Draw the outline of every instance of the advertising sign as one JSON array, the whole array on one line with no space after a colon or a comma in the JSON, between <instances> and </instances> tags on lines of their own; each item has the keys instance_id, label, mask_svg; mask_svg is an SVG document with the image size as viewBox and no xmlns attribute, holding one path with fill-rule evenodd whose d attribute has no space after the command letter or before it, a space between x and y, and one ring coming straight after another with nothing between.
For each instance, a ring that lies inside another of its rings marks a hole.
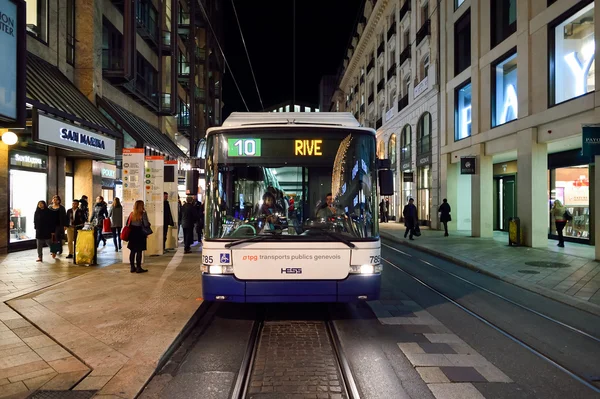
<instances>
[{"instance_id":1,"label":"advertising sign","mask_svg":"<svg viewBox=\"0 0 600 399\"><path fill-rule=\"evenodd\" d=\"M38 113L37 118L36 129L34 129L34 140L51 145L80 151L101 156L103 158L115 159L116 153L116 141L112 138L89 131L78 126L54 119Z\"/></svg>"},{"instance_id":2,"label":"advertising sign","mask_svg":"<svg viewBox=\"0 0 600 399\"><path fill-rule=\"evenodd\" d=\"M168 199L171 212L175 225L175 228L168 230L168 234L166 242L166 248L171 249L178 247L178 234L179 229L178 220L178 185L177 178L178 160L169 160L164 162L164 167L165 171L164 176L164 191L168 193Z\"/></svg>"},{"instance_id":3,"label":"advertising sign","mask_svg":"<svg viewBox=\"0 0 600 399\"><path fill-rule=\"evenodd\" d=\"M474 157L461 157L461 175L475 175L476 173L476 158Z\"/></svg>"},{"instance_id":4,"label":"advertising sign","mask_svg":"<svg viewBox=\"0 0 600 399\"><path fill-rule=\"evenodd\" d=\"M2 63L2 73L0 73L0 120L23 125L25 114L25 42L25 9L23 0L0 0L0 44Z\"/></svg>"},{"instance_id":5,"label":"advertising sign","mask_svg":"<svg viewBox=\"0 0 600 399\"><path fill-rule=\"evenodd\" d=\"M414 182L414 173L412 172L404 172L403 175L403 182L406 183L410 183Z\"/></svg>"},{"instance_id":6,"label":"advertising sign","mask_svg":"<svg viewBox=\"0 0 600 399\"><path fill-rule=\"evenodd\" d=\"M123 225L127 224L127 218L133 210L135 201L140 200L144 200L144 148L124 148L122 160L123 162L123 192L122 196L123 218ZM126 262L129 256L129 251L124 244L122 249L123 253L123 258Z\"/></svg>"},{"instance_id":7,"label":"advertising sign","mask_svg":"<svg viewBox=\"0 0 600 399\"><path fill-rule=\"evenodd\" d=\"M163 255L163 240L164 210L163 206L164 180L164 156L147 156L145 159L144 182L145 198L145 207L151 226L153 233L147 237L147 249L146 253L149 255Z\"/></svg>"},{"instance_id":8,"label":"advertising sign","mask_svg":"<svg viewBox=\"0 0 600 399\"><path fill-rule=\"evenodd\" d=\"M593 156L600 155L600 126L583 126L582 131L582 150L583 156Z\"/></svg>"}]
</instances>

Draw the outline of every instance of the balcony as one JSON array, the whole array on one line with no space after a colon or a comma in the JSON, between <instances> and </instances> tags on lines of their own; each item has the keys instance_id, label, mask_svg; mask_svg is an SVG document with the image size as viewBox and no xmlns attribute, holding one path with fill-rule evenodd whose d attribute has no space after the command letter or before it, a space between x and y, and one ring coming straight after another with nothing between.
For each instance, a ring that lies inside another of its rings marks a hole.
<instances>
[{"instance_id":1,"label":"balcony","mask_svg":"<svg viewBox=\"0 0 600 399\"><path fill-rule=\"evenodd\" d=\"M149 16L138 13L136 16L137 27L137 31L140 35L151 47L158 48L158 38L159 32L158 28L157 23L154 19Z\"/></svg>"},{"instance_id":2,"label":"balcony","mask_svg":"<svg viewBox=\"0 0 600 399\"><path fill-rule=\"evenodd\" d=\"M371 59L368 64L367 67L367 73L368 75L373 68L375 64L375 62L374 58L371 58Z\"/></svg>"},{"instance_id":3,"label":"balcony","mask_svg":"<svg viewBox=\"0 0 600 399\"><path fill-rule=\"evenodd\" d=\"M110 49L102 49L102 67L103 71L122 71L124 67L123 49L108 48Z\"/></svg>"},{"instance_id":4,"label":"balcony","mask_svg":"<svg viewBox=\"0 0 600 399\"><path fill-rule=\"evenodd\" d=\"M387 40L389 41L396 33L396 25L395 21L393 21L391 27L388 29L387 34Z\"/></svg>"},{"instance_id":5,"label":"balcony","mask_svg":"<svg viewBox=\"0 0 600 399\"><path fill-rule=\"evenodd\" d=\"M411 44L407 45L405 49L401 52L400 57L400 66L402 66L403 65L405 61L409 60L411 57Z\"/></svg>"},{"instance_id":6,"label":"balcony","mask_svg":"<svg viewBox=\"0 0 600 399\"><path fill-rule=\"evenodd\" d=\"M172 55L172 32L165 30L164 29L161 33L161 48L160 46L161 55L168 56L168 55Z\"/></svg>"},{"instance_id":7,"label":"balcony","mask_svg":"<svg viewBox=\"0 0 600 399\"><path fill-rule=\"evenodd\" d=\"M377 86L377 92L379 93L380 91L384 89L385 85L385 79L383 78L382 77Z\"/></svg>"},{"instance_id":8,"label":"balcony","mask_svg":"<svg viewBox=\"0 0 600 399\"><path fill-rule=\"evenodd\" d=\"M400 9L399 16L401 22L405 16L411 11L411 0L405 0L403 5Z\"/></svg>"},{"instance_id":9,"label":"balcony","mask_svg":"<svg viewBox=\"0 0 600 399\"><path fill-rule=\"evenodd\" d=\"M430 27L430 20L428 19L419 30L417 33L416 40L416 45L418 46L423 39L431 34Z\"/></svg>"},{"instance_id":10,"label":"balcony","mask_svg":"<svg viewBox=\"0 0 600 399\"><path fill-rule=\"evenodd\" d=\"M376 121L375 128L378 129L382 126L382 119L381 117Z\"/></svg>"},{"instance_id":11,"label":"balcony","mask_svg":"<svg viewBox=\"0 0 600 399\"><path fill-rule=\"evenodd\" d=\"M368 97L368 104L371 105L369 104L373 103L374 99L374 93L371 93Z\"/></svg>"},{"instance_id":12,"label":"balcony","mask_svg":"<svg viewBox=\"0 0 600 399\"><path fill-rule=\"evenodd\" d=\"M383 42L381 42L378 47L377 50L377 57L384 53L385 45L385 43Z\"/></svg>"},{"instance_id":13,"label":"balcony","mask_svg":"<svg viewBox=\"0 0 600 399\"><path fill-rule=\"evenodd\" d=\"M387 79L389 80L394 76L396 76L396 63L395 63L388 69L387 74Z\"/></svg>"},{"instance_id":14,"label":"balcony","mask_svg":"<svg viewBox=\"0 0 600 399\"><path fill-rule=\"evenodd\" d=\"M405 96L401 98L398 102L398 112L399 112L409 105L409 98L407 93Z\"/></svg>"},{"instance_id":15,"label":"balcony","mask_svg":"<svg viewBox=\"0 0 600 399\"><path fill-rule=\"evenodd\" d=\"M180 11L179 14L178 28L177 30L178 34L184 35L188 35L190 31L190 24L191 20L189 12Z\"/></svg>"}]
</instances>

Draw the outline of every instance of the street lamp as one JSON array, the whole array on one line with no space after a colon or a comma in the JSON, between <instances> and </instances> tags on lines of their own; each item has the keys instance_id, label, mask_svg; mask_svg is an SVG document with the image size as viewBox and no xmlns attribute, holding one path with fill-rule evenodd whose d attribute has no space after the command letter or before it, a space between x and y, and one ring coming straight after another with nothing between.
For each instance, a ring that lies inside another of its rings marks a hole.
<instances>
[{"instance_id":1,"label":"street lamp","mask_svg":"<svg viewBox=\"0 0 600 399\"><path fill-rule=\"evenodd\" d=\"M2 141L6 144L10 146L16 144L18 140L18 136L13 132L9 131L7 131L2 134Z\"/></svg>"}]
</instances>

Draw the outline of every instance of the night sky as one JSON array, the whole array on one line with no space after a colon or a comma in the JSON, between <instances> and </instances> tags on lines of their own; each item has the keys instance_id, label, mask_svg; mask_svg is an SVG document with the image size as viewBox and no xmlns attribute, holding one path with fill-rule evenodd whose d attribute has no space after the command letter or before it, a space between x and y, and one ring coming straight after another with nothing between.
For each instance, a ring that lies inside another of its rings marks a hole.
<instances>
[{"instance_id":1,"label":"night sky","mask_svg":"<svg viewBox=\"0 0 600 399\"><path fill-rule=\"evenodd\" d=\"M296 100L318 104L319 84L322 75L335 74L342 63L357 20L362 12L364 0L296 0ZM293 89L292 69L293 61L292 41L293 35L293 0L268 0L260 1L234 0L240 22L260 92L265 108L292 99ZM223 0L224 10L224 52L250 111L262 111L235 17L231 0ZM247 111L228 70L224 79L224 119L233 111Z\"/></svg>"}]
</instances>

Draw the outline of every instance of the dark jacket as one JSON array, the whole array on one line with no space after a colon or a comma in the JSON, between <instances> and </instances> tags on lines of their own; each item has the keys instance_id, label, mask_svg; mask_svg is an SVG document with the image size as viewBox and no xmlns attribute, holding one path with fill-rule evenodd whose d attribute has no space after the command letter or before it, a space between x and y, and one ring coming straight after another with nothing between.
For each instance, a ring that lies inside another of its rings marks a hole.
<instances>
[{"instance_id":1,"label":"dark jacket","mask_svg":"<svg viewBox=\"0 0 600 399\"><path fill-rule=\"evenodd\" d=\"M172 216L171 209L169 203L169 201L164 201L163 204L164 216L163 220L164 224L164 226L174 226L174 221Z\"/></svg>"},{"instance_id":2,"label":"dark jacket","mask_svg":"<svg viewBox=\"0 0 600 399\"><path fill-rule=\"evenodd\" d=\"M36 231L36 239L50 239L56 228L55 222L55 218L49 209L45 208L45 209L36 208L34 215L34 227Z\"/></svg>"},{"instance_id":3,"label":"dark jacket","mask_svg":"<svg viewBox=\"0 0 600 399\"><path fill-rule=\"evenodd\" d=\"M418 223L417 209L415 205L413 204L408 204L404 207L403 214L405 222L405 226L410 228L414 228Z\"/></svg>"},{"instance_id":4,"label":"dark jacket","mask_svg":"<svg viewBox=\"0 0 600 399\"><path fill-rule=\"evenodd\" d=\"M108 217L108 214L107 205L104 201L100 203L95 204L91 219L92 222L95 218L96 220L96 226L100 228L102 228L103 220Z\"/></svg>"},{"instance_id":5,"label":"dark jacket","mask_svg":"<svg viewBox=\"0 0 600 399\"><path fill-rule=\"evenodd\" d=\"M66 211L67 218L67 227L76 227L77 229L81 229L85 223L84 214L82 210L78 208L74 212L72 208Z\"/></svg>"},{"instance_id":6,"label":"dark jacket","mask_svg":"<svg viewBox=\"0 0 600 399\"><path fill-rule=\"evenodd\" d=\"M68 222L66 210L64 206L60 205L57 209L51 207L51 206L48 208L52 213L55 220L55 224L58 230L59 227L60 228L64 229L64 227L68 226Z\"/></svg>"},{"instance_id":7,"label":"dark jacket","mask_svg":"<svg viewBox=\"0 0 600 399\"><path fill-rule=\"evenodd\" d=\"M80 208L82 212L85 223L86 222L89 220L89 208L88 201L84 199L81 199L80 202Z\"/></svg>"},{"instance_id":8,"label":"dark jacket","mask_svg":"<svg viewBox=\"0 0 600 399\"><path fill-rule=\"evenodd\" d=\"M197 210L195 206L191 204L186 202L182 207L181 218L181 224L182 228L193 228L198 219L198 214Z\"/></svg>"},{"instance_id":9,"label":"dark jacket","mask_svg":"<svg viewBox=\"0 0 600 399\"><path fill-rule=\"evenodd\" d=\"M441 204L438 210L439 213L440 211L440 221L443 222L447 222L451 221L450 212L451 214L451 209L450 205L446 202Z\"/></svg>"}]
</instances>

